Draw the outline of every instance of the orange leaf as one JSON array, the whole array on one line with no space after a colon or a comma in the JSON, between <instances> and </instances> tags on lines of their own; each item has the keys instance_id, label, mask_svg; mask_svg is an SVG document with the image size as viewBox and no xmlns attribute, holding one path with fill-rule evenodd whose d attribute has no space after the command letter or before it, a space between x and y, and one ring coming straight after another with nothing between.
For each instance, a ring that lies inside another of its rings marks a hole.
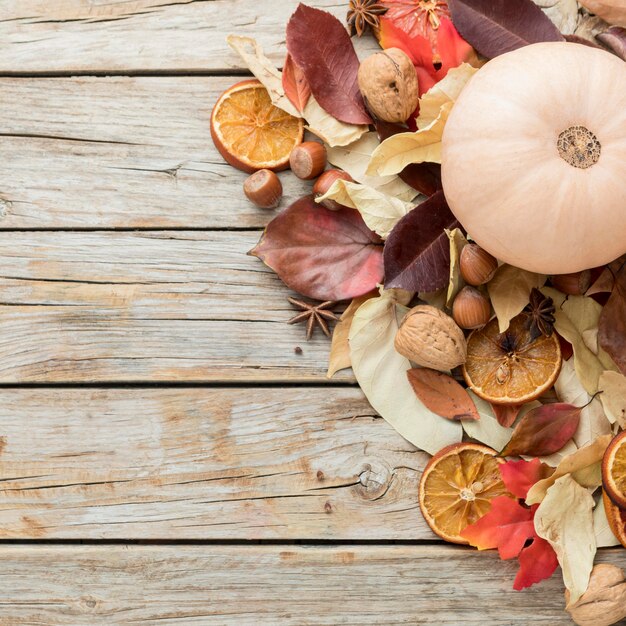
<instances>
[{"instance_id":1,"label":"orange leaf","mask_svg":"<svg viewBox=\"0 0 626 626\"><path fill-rule=\"evenodd\" d=\"M292 104L302 113L309 99L311 93L309 84L302 70L295 63L291 55L287 54L282 73L282 84L286 95Z\"/></svg>"},{"instance_id":2,"label":"orange leaf","mask_svg":"<svg viewBox=\"0 0 626 626\"><path fill-rule=\"evenodd\" d=\"M415 393L424 405L436 414L451 420L473 419L477 421L480 417L476 408L465 388L448 375L431 369L422 368L408 370L407 375Z\"/></svg>"},{"instance_id":3,"label":"orange leaf","mask_svg":"<svg viewBox=\"0 0 626 626\"><path fill-rule=\"evenodd\" d=\"M495 415L499 424L508 429L515 421L523 405L500 405L491 403Z\"/></svg>"}]
</instances>

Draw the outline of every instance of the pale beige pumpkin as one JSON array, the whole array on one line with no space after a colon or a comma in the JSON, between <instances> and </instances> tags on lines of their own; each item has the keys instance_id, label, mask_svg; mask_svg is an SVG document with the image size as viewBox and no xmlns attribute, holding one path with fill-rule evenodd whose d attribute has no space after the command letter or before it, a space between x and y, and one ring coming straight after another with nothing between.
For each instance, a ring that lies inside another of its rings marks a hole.
<instances>
[{"instance_id":1,"label":"pale beige pumpkin","mask_svg":"<svg viewBox=\"0 0 626 626\"><path fill-rule=\"evenodd\" d=\"M626 63L610 53L579 44L554 42L530 45L493 59L475 74L454 105L443 134L442 171L444 191L451 209L473 239L498 259L530 271L549 274L562 274L602 265L626 252Z\"/></svg>"}]
</instances>

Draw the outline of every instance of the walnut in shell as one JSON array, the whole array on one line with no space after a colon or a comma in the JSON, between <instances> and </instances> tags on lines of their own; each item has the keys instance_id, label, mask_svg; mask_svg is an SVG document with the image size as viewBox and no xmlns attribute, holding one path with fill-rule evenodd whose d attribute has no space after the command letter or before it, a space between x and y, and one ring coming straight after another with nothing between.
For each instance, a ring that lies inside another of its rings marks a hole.
<instances>
[{"instance_id":1,"label":"walnut in shell","mask_svg":"<svg viewBox=\"0 0 626 626\"><path fill-rule=\"evenodd\" d=\"M467 346L463 332L451 317L435 307L428 305L418 305L408 312L401 324L395 339L395 348L397 352L419 365L441 371L447 371L464 363L467 355Z\"/></svg>"},{"instance_id":2,"label":"walnut in shell","mask_svg":"<svg viewBox=\"0 0 626 626\"><path fill-rule=\"evenodd\" d=\"M361 63L358 73L358 81L361 92L368 108L374 117L387 122L405 122L416 109L418 101L418 81L415 68L410 58L401 50L397 48L391 48L374 54Z\"/></svg>"},{"instance_id":3,"label":"walnut in shell","mask_svg":"<svg viewBox=\"0 0 626 626\"><path fill-rule=\"evenodd\" d=\"M593 567L588 588L575 604L569 605L569 591L564 591L567 605L566 609L570 614L574 622L580 626L609 626L618 622L626 616L626 581L624 573L619 567L609 564L598 564Z\"/></svg>"}]
</instances>

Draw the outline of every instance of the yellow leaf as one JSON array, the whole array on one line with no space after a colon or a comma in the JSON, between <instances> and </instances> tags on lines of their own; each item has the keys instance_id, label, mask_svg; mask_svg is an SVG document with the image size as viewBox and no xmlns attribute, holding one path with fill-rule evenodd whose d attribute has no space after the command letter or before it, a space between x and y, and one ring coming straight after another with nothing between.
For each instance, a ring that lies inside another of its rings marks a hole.
<instances>
[{"instance_id":1,"label":"yellow leaf","mask_svg":"<svg viewBox=\"0 0 626 626\"><path fill-rule=\"evenodd\" d=\"M381 143L374 151L366 173L372 175L387 175L400 173L407 165L414 163L430 162L441 163L441 140L446 121L453 104L449 102L442 106L438 116L431 124L416 132L399 133L390 137Z\"/></svg>"},{"instance_id":2,"label":"yellow leaf","mask_svg":"<svg viewBox=\"0 0 626 626\"><path fill-rule=\"evenodd\" d=\"M423 128L433 122L438 116L441 108L447 103L454 103L457 99L463 89L478 69L466 63L462 63L460 66L450 69L445 77L437 83L427 92L422 97L419 101L419 115L416 122L418 128Z\"/></svg>"},{"instance_id":3,"label":"yellow leaf","mask_svg":"<svg viewBox=\"0 0 626 626\"><path fill-rule=\"evenodd\" d=\"M575 603L587 589L596 551L596 543L593 522L593 514L594 500L588 491L569 476L564 476L557 479L550 488L535 514L534 523L537 534L549 542L555 551L562 570L564 583L570 594L570 604Z\"/></svg>"},{"instance_id":4,"label":"yellow leaf","mask_svg":"<svg viewBox=\"0 0 626 626\"><path fill-rule=\"evenodd\" d=\"M622 429L626 429L626 377L620 373L612 371L604 371L599 378L599 388L602 392L600 398L607 417L611 423L618 423Z\"/></svg>"},{"instance_id":5,"label":"yellow leaf","mask_svg":"<svg viewBox=\"0 0 626 626\"><path fill-rule=\"evenodd\" d=\"M339 371L351 367L350 350L348 338L351 325L354 316L360 306L369 299L377 295L376 290L354 299L342 314L340 320L335 326L333 333L327 374L327 378L331 378Z\"/></svg>"},{"instance_id":6,"label":"yellow leaf","mask_svg":"<svg viewBox=\"0 0 626 626\"><path fill-rule=\"evenodd\" d=\"M506 264L499 267L491 281L487 285L492 304L498 320L500 333L508 329L511 320L521 312L529 302L530 294L533 288L539 288L546 282L547 276L534 273Z\"/></svg>"},{"instance_id":7,"label":"yellow leaf","mask_svg":"<svg viewBox=\"0 0 626 626\"><path fill-rule=\"evenodd\" d=\"M303 116L307 123L306 128L311 132L320 138L331 147L348 145L356 141L369 130L368 125L357 125L344 123L339 121L327 113L318 103L312 94L311 94L303 112Z\"/></svg>"},{"instance_id":8,"label":"yellow leaf","mask_svg":"<svg viewBox=\"0 0 626 626\"><path fill-rule=\"evenodd\" d=\"M368 228L378 234L381 238L386 239L389 234L399 220L417 205L406 202L367 186L356 183L338 179L333 184L326 194L315 199L317 203L327 199L332 199L345 206L358 210Z\"/></svg>"},{"instance_id":9,"label":"yellow leaf","mask_svg":"<svg viewBox=\"0 0 626 626\"><path fill-rule=\"evenodd\" d=\"M396 303L408 304L412 294L395 290L384 290L379 297L367 301L359 308L354 317L349 335L353 371L361 388L372 406L399 434L419 448L433 455L445 446L461 441L462 429L460 423L445 419L426 408L416 396L407 378L407 372L411 367L410 362L394 350L394 341L398 328L396 313Z\"/></svg>"},{"instance_id":10,"label":"yellow leaf","mask_svg":"<svg viewBox=\"0 0 626 626\"><path fill-rule=\"evenodd\" d=\"M460 255L462 250L468 242L460 229L456 228L451 231L447 229L444 229L449 239L450 245L450 276L446 299L446 306L450 307L456 295L465 284L460 272Z\"/></svg>"}]
</instances>

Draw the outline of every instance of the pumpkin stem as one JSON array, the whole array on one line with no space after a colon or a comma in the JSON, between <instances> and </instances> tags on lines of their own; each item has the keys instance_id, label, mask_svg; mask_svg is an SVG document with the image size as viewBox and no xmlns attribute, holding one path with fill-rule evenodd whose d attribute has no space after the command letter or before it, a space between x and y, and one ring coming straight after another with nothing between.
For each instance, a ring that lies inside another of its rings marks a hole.
<instances>
[{"instance_id":1,"label":"pumpkin stem","mask_svg":"<svg viewBox=\"0 0 626 626\"><path fill-rule=\"evenodd\" d=\"M559 154L563 160L574 167L582 169L586 169L592 166L599 160L601 149L601 145L595 134L582 125L572 126L561 132L557 141L557 147Z\"/></svg>"}]
</instances>

